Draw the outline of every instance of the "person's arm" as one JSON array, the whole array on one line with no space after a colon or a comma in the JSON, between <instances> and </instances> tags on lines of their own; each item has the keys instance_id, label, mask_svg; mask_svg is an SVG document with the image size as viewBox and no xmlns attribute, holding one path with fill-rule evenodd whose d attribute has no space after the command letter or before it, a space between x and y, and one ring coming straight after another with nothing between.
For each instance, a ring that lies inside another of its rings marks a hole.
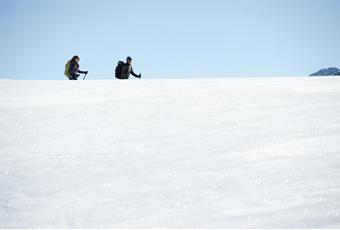
<instances>
[{"instance_id":1,"label":"person's arm","mask_svg":"<svg viewBox=\"0 0 340 230\"><path fill-rule=\"evenodd\" d=\"M82 74L87 74L89 72L87 71L82 71L78 68L81 66L78 65L77 73Z\"/></svg>"},{"instance_id":2,"label":"person's arm","mask_svg":"<svg viewBox=\"0 0 340 230\"><path fill-rule=\"evenodd\" d=\"M80 71L79 69L79 65L75 62L71 62L70 67L71 76L72 75L86 74L89 72L87 71Z\"/></svg>"},{"instance_id":3,"label":"person's arm","mask_svg":"<svg viewBox=\"0 0 340 230\"><path fill-rule=\"evenodd\" d=\"M87 74L88 72L89 71L84 71L78 70L78 73L83 74Z\"/></svg>"},{"instance_id":4,"label":"person's arm","mask_svg":"<svg viewBox=\"0 0 340 230\"><path fill-rule=\"evenodd\" d=\"M139 78L141 78L141 74L137 75L138 74L134 73L132 66L131 68L131 73L134 77Z\"/></svg>"}]
</instances>

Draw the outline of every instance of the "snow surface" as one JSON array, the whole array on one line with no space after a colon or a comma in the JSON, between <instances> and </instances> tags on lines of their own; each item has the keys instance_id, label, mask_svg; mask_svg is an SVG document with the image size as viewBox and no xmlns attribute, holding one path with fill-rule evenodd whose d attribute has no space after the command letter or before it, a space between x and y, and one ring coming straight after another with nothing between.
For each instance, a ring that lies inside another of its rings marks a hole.
<instances>
[{"instance_id":1,"label":"snow surface","mask_svg":"<svg viewBox=\"0 0 340 230\"><path fill-rule=\"evenodd\" d=\"M105 81L0 81L0 228L99 228L103 227L192 228L340 228L340 78L230 78L225 79L175 80Z\"/></svg>"}]
</instances>

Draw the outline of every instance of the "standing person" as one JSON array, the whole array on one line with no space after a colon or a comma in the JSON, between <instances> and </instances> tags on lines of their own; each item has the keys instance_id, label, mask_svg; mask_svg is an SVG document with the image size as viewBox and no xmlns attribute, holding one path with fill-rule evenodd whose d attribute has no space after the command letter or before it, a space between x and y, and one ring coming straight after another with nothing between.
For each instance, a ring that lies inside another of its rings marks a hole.
<instances>
[{"instance_id":1,"label":"standing person","mask_svg":"<svg viewBox=\"0 0 340 230\"><path fill-rule=\"evenodd\" d=\"M77 80L77 79L80 75L81 74L85 74L85 75L89 72L87 71L83 71L79 70L79 64L80 60L79 56L74 56L66 65L65 74L69 79L70 80Z\"/></svg>"},{"instance_id":2,"label":"standing person","mask_svg":"<svg viewBox=\"0 0 340 230\"><path fill-rule=\"evenodd\" d=\"M131 73L134 77L141 79L141 72L138 76L133 70L132 65L132 59L129 55L126 59L126 63L124 63L121 61L119 62L117 67L116 68L115 72L116 78L121 79L128 79Z\"/></svg>"}]
</instances>

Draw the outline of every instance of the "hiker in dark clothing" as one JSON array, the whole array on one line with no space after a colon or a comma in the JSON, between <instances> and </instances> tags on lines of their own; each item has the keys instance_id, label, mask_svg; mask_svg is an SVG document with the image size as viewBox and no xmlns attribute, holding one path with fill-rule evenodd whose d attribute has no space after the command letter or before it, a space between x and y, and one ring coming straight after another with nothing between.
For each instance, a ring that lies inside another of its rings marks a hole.
<instances>
[{"instance_id":1,"label":"hiker in dark clothing","mask_svg":"<svg viewBox=\"0 0 340 230\"><path fill-rule=\"evenodd\" d=\"M79 56L74 56L70 61L70 67L69 72L70 70L70 75L69 79L72 80L77 80L77 79L80 75L81 74L86 74L89 72L87 71L83 71L79 70L79 63L80 59Z\"/></svg>"},{"instance_id":2,"label":"hiker in dark clothing","mask_svg":"<svg viewBox=\"0 0 340 230\"><path fill-rule=\"evenodd\" d=\"M134 77L141 79L139 78L141 78L141 74L137 75L133 70L132 65L132 59L131 57L127 57L126 59L126 63L122 64L120 73L118 78L121 79L128 79L131 73Z\"/></svg>"}]
</instances>

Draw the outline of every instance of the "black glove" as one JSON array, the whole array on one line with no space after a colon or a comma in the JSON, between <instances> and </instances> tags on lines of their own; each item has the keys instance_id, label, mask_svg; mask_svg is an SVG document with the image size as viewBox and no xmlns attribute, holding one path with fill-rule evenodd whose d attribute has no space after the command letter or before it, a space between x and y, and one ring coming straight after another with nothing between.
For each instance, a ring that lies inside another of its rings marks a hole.
<instances>
[{"instance_id":1,"label":"black glove","mask_svg":"<svg viewBox=\"0 0 340 230\"><path fill-rule=\"evenodd\" d=\"M88 71L83 72L85 73L86 76L88 73Z\"/></svg>"}]
</instances>

